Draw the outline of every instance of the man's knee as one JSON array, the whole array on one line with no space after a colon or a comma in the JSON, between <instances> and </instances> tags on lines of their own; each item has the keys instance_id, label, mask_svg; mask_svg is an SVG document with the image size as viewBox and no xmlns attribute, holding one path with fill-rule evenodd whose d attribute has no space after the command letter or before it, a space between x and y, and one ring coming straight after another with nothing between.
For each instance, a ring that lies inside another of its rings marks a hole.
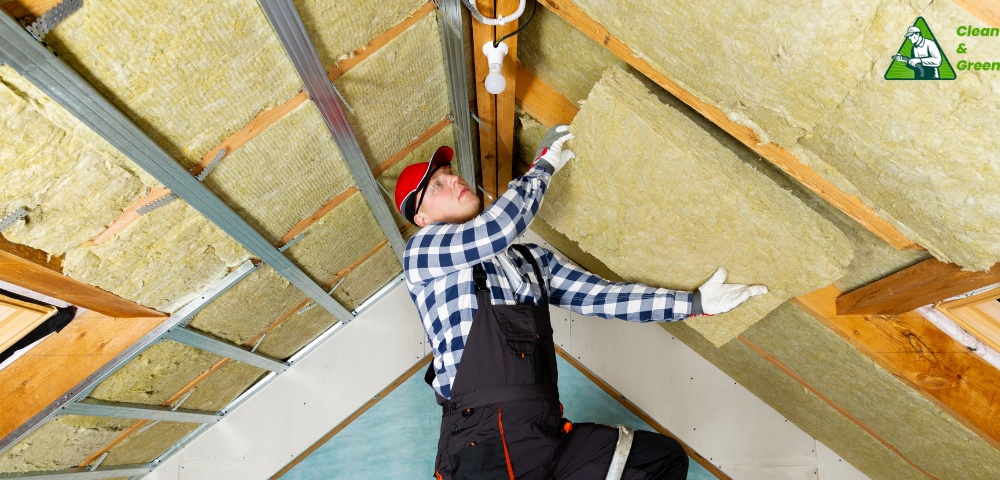
<instances>
[{"instance_id":1,"label":"man's knee","mask_svg":"<svg viewBox=\"0 0 1000 480\"><path fill-rule=\"evenodd\" d=\"M635 436L626 467L646 472L649 480L686 480L689 460L681 444L673 438L653 432L645 431L636 431Z\"/></svg>"}]
</instances>

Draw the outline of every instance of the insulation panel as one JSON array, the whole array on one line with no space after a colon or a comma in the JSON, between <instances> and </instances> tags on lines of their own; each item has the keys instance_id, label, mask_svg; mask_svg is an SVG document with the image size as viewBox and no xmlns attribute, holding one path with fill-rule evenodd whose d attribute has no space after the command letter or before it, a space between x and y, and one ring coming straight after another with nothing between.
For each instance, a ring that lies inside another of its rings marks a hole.
<instances>
[{"instance_id":1,"label":"insulation panel","mask_svg":"<svg viewBox=\"0 0 1000 480\"><path fill-rule=\"evenodd\" d=\"M362 62L333 82L353 111L344 109L366 159L373 168L446 116L450 110L445 62L435 11L435 15L427 15Z\"/></svg>"},{"instance_id":2,"label":"insulation panel","mask_svg":"<svg viewBox=\"0 0 1000 480\"><path fill-rule=\"evenodd\" d=\"M152 405L161 405L184 388L189 383L223 358L220 356L169 340L165 340L148 348L100 383L91 393L89 398L108 401Z\"/></svg>"},{"instance_id":3,"label":"insulation panel","mask_svg":"<svg viewBox=\"0 0 1000 480\"><path fill-rule=\"evenodd\" d=\"M611 68L594 88L571 127L577 138L572 145L578 156L554 177L539 215L628 280L689 291L699 287L720 265L729 268L731 283L767 284L770 293L752 300L730 313L688 321L716 345L724 344L787 299L825 286L842 276L852 256L851 244L839 230L742 160L674 108L660 102L641 83L620 69Z\"/></svg>"},{"instance_id":4,"label":"insulation panel","mask_svg":"<svg viewBox=\"0 0 1000 480\"><path fill-rule=\"evenodd\" d=\"M229 135L251 122L257 114L295 95L301 83L256 0L225 0L209 3L193 0L158 2L124 0L113 2L84 2L84 6L57 26L46 37L46 41L79 72L131 117L151 138L185 166L191 166Z\"/></svg>"},{"instance_id":5,"label":"insulation panel","mask_svg":"<svg viewBox=\"0 0 1000 480\"><path fill-rule=\"evenodd\" d=\"M58 114L69 115L7 66L0 66L0 148L0 218L22 206L30 212L26 218L4 231L4 236L14 242L40 249L54 255L59 255L98 233L124 209L145 192L142 180L136 173L136 166L92 145L86 129L72 118L61 118Z\"/></svg>"},{"instance_id":6,"label":"insulation panel","mask_svg":"<svg viewBox=\"0 0 1000 480\"><path fill-rule=\"evenodd\" d=\"M957 36L955 26L981 23L955 2L881 1L804 3L766 2L698 5L671 0L616 2L577 0L576 4L651 66L700 99L721 109L730 120L754 129L764 143L774 141L846 193L856 195L902 232L945 262L956 263L968 269L985 269L1000 261L1000 245L994 239L1000 223L1000 178L997 174L996 140L991 136L1000 107L1000 92L990 72L959 72L956 81L887 81L882 78L908 27L921 15L927 18L947 57L961 42L983 59L1000 56L1000 43ZM669 32L669 41L649 32Z\"/></svg>"},{"instance_id":7,"label":"insulation panel","mask_svg":"<svg viewBox=\"0 0 1000 480\"><path fill-rule=\"evenodd\" d=\"M0 472L7 473L18 472L49 471L75 467L117 437L135 423L137 420L112 418L80 416L71 415L57 418L41 426L26 438L12 447L0 457Z\"/></svg>"},{"instance_id":8,"label":"insulation panel","mask_svg":"<svg viewBox=\"0 0 1000 480\"><path fill-rule=\"evenodd\" d=\"M148 463L153 461L186 436L186 435L202 425L195 423L184 423L163 421L151 426L145 430L132 433L121 442L110 450L102 465L123 465Z\"/></svg>"},{"instance_id":9,"label":"insulation panel","mask_svg":"<svg viewBox=\"0 0 1000 480\"><path fill-rule=\"evenodd\" d=\"M275 245L296 223L314 213L328 200L350 187L354 181L315 104L308 100L223 159L205 180L206 184L255 229Z\"/></svg>"}]
</instances>

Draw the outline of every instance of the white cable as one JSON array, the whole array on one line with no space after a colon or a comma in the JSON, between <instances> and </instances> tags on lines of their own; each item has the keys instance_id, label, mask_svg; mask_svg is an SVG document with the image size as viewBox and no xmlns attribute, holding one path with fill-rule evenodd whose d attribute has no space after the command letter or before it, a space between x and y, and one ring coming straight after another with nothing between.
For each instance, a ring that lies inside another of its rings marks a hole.
<instances>
[{"instance_id":1,"label":"white cable","mask_svg":"<svg viewBox=\"0 0 1000 480\"><path fill-rule=\"evenodd\" d=\"M495 19L484 17L478 10L474 3L469 0L463 0L463 2L476 20L485 25L495 26L502 25L515 21L520 17L524 10L526 5L526 0L520 0L518 9L512 14L508 16L499 16Z\"/></svg>"},{"instance_id":2,"label":"white cable","mask_svg":"<svg viewBox=\"0 0 1000 480\"><path fill-rule=\"evenodd\" d=\"M1000 353L985 344L965 330L952 320L940 312L935 309L933 305L927 305L914 310L919 314L925 318L945 333L973 352L980 356L985 361L996 368L1000 369Z\"/></svg>"}]
</instances>

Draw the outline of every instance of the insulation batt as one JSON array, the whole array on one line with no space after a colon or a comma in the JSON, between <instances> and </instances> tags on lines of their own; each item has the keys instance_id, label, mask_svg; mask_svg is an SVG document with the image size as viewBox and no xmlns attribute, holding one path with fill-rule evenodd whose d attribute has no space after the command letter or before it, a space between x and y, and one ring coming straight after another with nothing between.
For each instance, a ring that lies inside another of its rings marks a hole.
<instances>
[{"instance_id":1,"label":"insulation batt","mask_svg":"<svg viewBox=\"0 0 1000 480\"><path fill-rule=\"evenodd\" d=\"M257 2L253 0L222 0L207 2L196 0L153 2L143 0L85 1L83 7L54 28L44 39L80 73L126 113L157 143L188 168L229 135L250 123L257 114L295 95L301 82Z\"/></svg>"},{"instance_id":2,"label":"insulation batt","mask_svg":"<svg viewBox=\"0 0 1000 480\"><path fill-rule=\"evenodd\" d=\"M553 180L539 216L629 281L690 291L702 284L721 265L730 269L729 283L767 284L770 293L755 298L728 314L691 319L687 322L718 346L725 343L789 298L826 286L842 276L853 255L850 242L839 230L786 191L748 165L678 111L662 103L637 80L614 66L601 78L570 128L577 138L572 145L577 155Z\"/></svg>"},{"instance_id":3,"label":"insulation batt","mask_svg":"<svg viewBox=\"0 0 1000 480\"><path fill-rule=\"evenodd\" d=\"M446 67L437 21L435 15L427 15L362 62L333 82L353 110L354 114L344 109L365 157L373 168L404 147L428 128L445 118L450 112Z\"/></svg>"},{"instance_id":4,"label":"insulation batt","mask_svg":"<svg viewBox=\"0 0 1000 480\"><path fill-rule=\"evenodd\" d=\"M0 218L21 207L29 210L29 215L5 231L3 235L11 241L43 250L53 255L60 255L99 232L125 208L141 196L145 188L140 178L105 152L91 145L83 132L88 130L80 124L78 129L71 119L53 119L49 117L55 109L60 109L6 65L0 68L0 191Z\"/></svg>"},{"instance_id":5,"label":"insulation batt","mask_svg":"<svg viewBox=\"0 0 1000 480\"><path fill-rule=\"evenodd\" d=\"M41 426L26 438L0 456L0 473L43 471L49 471L74 467L95 452L109 443L134 424L137 420L97 417L87 417L71 415L57 418Z\"/></svg>"},{"instance_id":6,"label":"insulation batt","mask_svg":"<svg viewBox=\"0 0 1000 480\"><path fill-rule=\"evenodd\" d=\"M885 81L883 76L907 29L919 15L925 17L949 60L956 62L955 50L961 42L979 58L1000 58L1000 43L981 37L957 37L957 26L982 23L956 3L925 0L786 2L781 1L692 3L673 0L606 2L598 0L577 0L575 5L630 47L636 56L700 99L721 109L730 120L752 128L764 142L776 142L846 193L856 195L910 239L919 243L940 259L973 270L985 270L1000 260L1000 242L995 241L1000 225L1000 149L995 136L1000 116L1000 84L992 72L959 72L955 81Z\"/></svg>"},{"instance_id":7,"label":"insulation batt","mask_svg":"<svg viewBox=\"0 0 1000 480\"><path fill-rule=\"evenodd\" d=\"M854 256L846 274L833 283L845 293L931 257L927 252L916 250L897 250L768 161L764 159L688 106L645 77L640 79L663 103L673 106L747 163L801 200L808 206L839 228L851 241L854 251ZM523 45L532 45L519 50L519 58L525 68L572 101L583 101L606 67L625 64L603 46L583 34L567 21L546 9L540 9L527 30L532 36L522 38ZM521 157L530 162L537 144L548 129L529 116L519 112L516 145ZM543 236L555 245L552 227L544 227L543 219L532 224L544 230ZM571 241L559 244L560 250L577 248ZM609 279L608 273L595 272ZM631 66L621 67L631 73ZM574 55L566 55L565 51L573 51Z\"/></svg>"}]
</instances>

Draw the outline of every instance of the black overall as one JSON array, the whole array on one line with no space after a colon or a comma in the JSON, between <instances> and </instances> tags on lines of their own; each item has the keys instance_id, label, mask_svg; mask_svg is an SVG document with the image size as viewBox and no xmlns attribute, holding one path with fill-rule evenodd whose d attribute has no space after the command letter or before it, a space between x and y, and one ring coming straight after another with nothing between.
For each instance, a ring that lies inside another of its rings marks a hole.
<instances>
[{"instance_id":1,"label":"black overall","mask_svg":"<svg viewBox=\"0 0 1000 480\"><path fill-rule=\"evenodd\" d=\"M542 291L542 305L493 305L482 265L475 265L473 275L476 286L478 306L453 386L451 401L437 395L443 414L436 464L435 478L442 480L536 480L551 479L604 480L617 441L618 429L589 423L571 425L565 433L557 386L557 364L544 277L530 252L520 244L511 246L531 265ZM688 458L680 444L668 437L651 432L637 431L622 480L683 480L686 476ZM424 377L430 385L434 375L433 364Z\"/></svg>"},{"instance_id":2,"label":"black overall","mask_svg":"<svg viewBox=\"0 0 1000 480\"><path fill-rule=\"evenodd\" d=\"M436 463L437 473L442 479L510 480L509 466L517 480L543 479L547 476L561 433L562 422L557 387L557 366L544 279L532 255L519 244L512 246L531 264L542 290L543 305L493 305L486 283L486 273L478 263L474 268L478 305L449 401L438 395L438 402L443 408L442 427Z\"/></svg>"}]
</instances>

